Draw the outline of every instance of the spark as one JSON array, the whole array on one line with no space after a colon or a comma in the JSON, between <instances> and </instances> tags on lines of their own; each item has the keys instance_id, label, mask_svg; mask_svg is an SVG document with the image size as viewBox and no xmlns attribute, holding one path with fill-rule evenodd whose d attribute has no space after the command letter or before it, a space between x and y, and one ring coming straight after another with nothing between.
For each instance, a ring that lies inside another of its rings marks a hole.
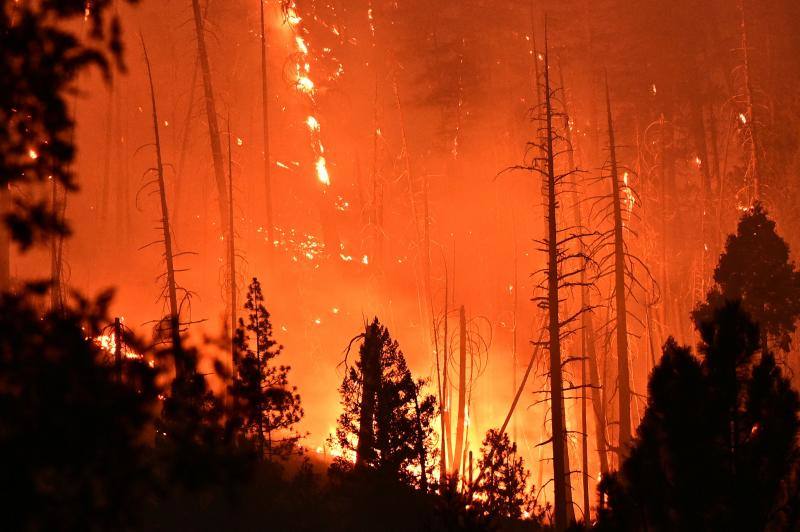
<instances>
[{"instance_id":1,"label":"spark","mask_svg":"<svg viewBox=\"0 0 800 532\"><path fill-rule=\"evenodd\" d=\"M367 265L369 264L369 259L368 255L363 255L363 256L361 260L362 264Z\"/></svg>"},{"instance_id":2,"label":"spark","mask_svg":"<svg viewBox=\"0 0 800 532\"><path fill-rule=\"evenodd\" d=\"M747 118L745 114L743 113L739 113L739 119L742 124L745 125L747 124Z\"/></svg>"},{"instance_id":3,"label":"spark","mask_svg":"<svg viewBox=\"0 0 800 532\"><path fill-rule=\"evenodd\" d=\"M32 148L28 150L28 155L30 159L34 160L38 159L39 156L38 153Z\"/></svg>"},{"instance_id":4,"label":"spark","mask_svg":"<svg viewBox=\"0 0 800 532\"><path fill-rule=\"evenodd\" d=\"M236 142L237 146L243 146L244 142L242 138L241 137L237 137Z\"/></svg>"}]
</instances>

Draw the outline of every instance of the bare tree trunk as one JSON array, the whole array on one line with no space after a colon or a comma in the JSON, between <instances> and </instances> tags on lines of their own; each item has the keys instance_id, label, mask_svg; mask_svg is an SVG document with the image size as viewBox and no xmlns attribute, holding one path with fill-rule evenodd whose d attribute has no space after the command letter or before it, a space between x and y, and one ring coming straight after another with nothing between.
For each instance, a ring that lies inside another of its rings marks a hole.
<instances>
[{"instance_id":1,"label":"bare tree trunk","mask_svg":"<svg viewBox=\"0 0 800 532\"><path fill-rule=\"evenodd\" d=\"M586 267L588 260L582 235L583 229L581 207L578 196L577 187L577 181L572 186L571 194L573 205L574 222L579 235L578 239L579 253L584 258L579 277L581 301L580 299L582 319L580 360L581 358L581 446L583 503L584 525L588 530L590 522L588 454L588 435L586 390L588 385L586 368L588 328L593 328L590 298L587 283ZM563 74L563 69L559 68L561 86L564 102L564 129L567 142L568 163L570 172L577 172L575 161L575 153L570 126L570 118L567 94ZM598 448L601 464L605 459L605 451L604 436L597 432L598 437ZM605 426L604 420L596 422L597 426Z\"/></svg>"},{"instance_id":2,"label":"bare tree trunk","mask_svg":"<svg viewBox=\"0 0 800 532\"><path fill-rule=\"evenodd\" d=\"M600 391L601 386L599 376L597 357L594 318L591 308L591 295L587 286L586 265L589 257L585 257L580 275L582 316L581 323L582 358L588 358L589 368L589 383L585 378L585 369L582 362L582 381L584 389L581 401L585 400L585 390L587 386L591 387L592 402L595 424L595 437L601 473L604 475L608 473L608 464L606 444L606 413ZM564 128L568 144L568 161L570 170L576 170L573 141L569 124L570 116L568 107L565 103L565 113ZM583 232L582 211L576 184L572 188L571 192L575 225L578 231ZM583 238L578 239L580 253L585 256L586 250ZM562 91L566 91L564 84L562 71ZM582 403L582 415L585 407ZM584 476L588 473L584 469Z\"/></svg>"},{"instance_id":3,"label":"bare tree trunk","mask_svg":"<svg viewBox=\"0 0 800 532\"><path fill-rule=\"evenodd\" d=\"M216 107L210 68L205 39L204 28L204 19L200 9L199 0L192 0L193 13L199 60L202 74L209 134L216 184L219 198L218 202L220 214L220 224L224 228L228 220L226 209L228 203L227 199L226 182Z\"/></svg>"},{"instance_id":4,"label":"bare tree trunk","mask_svg":"<svg viewBox=\"0 0 800 532\"><path fill-rule=\"evenodd\" d=\"M258 0L260 5L261 54L262 109L263 133L263 151L265 194L267 226L267 234L270 244L269 249L272 249L272 243L274 240L274 225L272 201L272 193L270 151L268 82L267 75L268 71L267 66L267 44L265 20L264 7L264 0Z\"/></svg>"},{"instance_id":5,"label":"bare tree trunk","mask_svg":"<svg viewBox=\"0 0 800 532\"><path fill-rule=\"evenodd\" d=\"M237 304L236 271L235 235L234 218L232 149L230 126L230 118L228 118L228 196L229 200L228 213L229 217L228 222L228 254L230 301L230 325L231 378L235 378L238 365L238 353L235 344L235 340L237 324Z\"/></svg>"},{"instance_id":6,"label":"bare tree trunk","mask_svg":"<svg viewBox=\"0 0 800 532\"><path fill-rule=\"evenodd\" d=\"M631 437L631 427L630 410L631 398L628 356L627 317L625 271L625 250L619 177L610 96L606 79L606 96L611 173L614 222L614 245L615 267L614 286L616 302L616 332L618 367L619 431L618 453L624 457L625 448Z\"/></svg>"},{"instance_id":7,"label":"bare tree trunk","mask_svg":"<svg viewBox=\"0 0 800 532\"><path fill-rule=\"evenodd\" d=\"M743 53L743 64L745 96L745 101L747 113L746 120L750 135L750 156L749 167L752 184L752 194L751 198L752 202L760 201L760 164L759 157L757 127L755 122L752 80L750 69L750 63L746 22L744 4L744 0L739 0L739 7L741 15L741 37Z\"/></svg>"},{"instance_id":8,"label":"bare tree trunk","mask_svg":"<svg viewBox=\"0 0 800 532\"><path fill-rule=\"evenodd\" d=\"M451 466L453 473L457 475L461 473L464 438L465 416L466 386L466 344L467 342L465 308L462 304L459 311L459 386L457 421L456 434L456 445Z\"/></svg>"},{"instance_id":9,"label":"bare tree trunk","mask_svg":"<svg viewBox=\"0 0 800 532\"><path fill-rule=\"evenodd\" d=\"M167 296L169 308L169 325L173 351L177 352L180 348L180 332L179 309L177 297L177 287L175 279L174 259L168 207L164 177L160 136L156 100L151 67L145 44L142 37L142 43L148 76L151 99L154 136L156 151L156 170L162 220L161 220L166 268ZM180 377L184 369L182 360L176 356L176 373Z\"/></svg>"},{"instance_id":10,"label":"bare tree trunk","mask_svg":"<svg viewBox=\"0 0 800 532\"><path fill-rule=\"evenodd\" d=\"M547 166L547 241L546 245L548 252L547 281L547 298L549 345L549 358L553 462L554 476L554 495L555 529L560 532L565 530L568 525L567 490L569 490L569 475L564 458L566 454L566 432L564 422L564 407L559 312L559 289L557 203L554 146L553 112L550 86L547 38L545 34L544 67L544 93L546 132L546 145L545 154Z\"/></svg>"}]
</instances>

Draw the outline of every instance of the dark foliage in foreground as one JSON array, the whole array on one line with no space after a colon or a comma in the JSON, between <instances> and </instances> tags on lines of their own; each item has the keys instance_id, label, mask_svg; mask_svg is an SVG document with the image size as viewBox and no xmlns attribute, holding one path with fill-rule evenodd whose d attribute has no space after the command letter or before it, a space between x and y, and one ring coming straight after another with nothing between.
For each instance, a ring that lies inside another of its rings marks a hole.
<instances>
[{"instance_id":1,"label":"dark foliage in foreground","mask_svg":"<svg viewBox=\"0 0 800 532\"><path fill-rule=\"evenodd\" d=\"M0 468L2 472L0 503L5 529L66 530L114 529L128 523L140 510L154 484L153 470L145 438L156 404L155 372L143 360L126 363L121 381L106 352L86 337L95 337L105 322L110 293L94 301L78 299L64 312L41 315L36 305L44 292L43 288L25 290L21 295L4 294L0 299Z\"/></svg>"},{"instance_id":2,"label":"dark foliage in foreground","mask_svg":"<svg viewBox=\"0 0 800 532\"><path fill-rule=\"evenodd\" d=\"M785 528L789 514L786 507L787 485L797 453L798 417L800 401L770 352L762 349L758 329L738 302L729 302L713 310L712 319L696 322L702 341L698 349L699 358L671 339L665 344L663 357L651 376L648 388L648 406L629 455L618 472L604 479L600 486L601 496L607 499L607 506L600 511L599 528L605 530L758 530L770 527Z\"/></svg>"},{"instance_id":3,"label":"dark foliage in foreground","mask_svg":"<svg viewBox=\"0 0 800 532\"><path fill-rule=\"evenodd\" d=\"M5 190L9 185L37 183L47 183L50 177L67 190L74 190L76 186L71 167L74 158L73 121L68 101L80 73L94 65L110 80L111 61L122 67L122 46L120 25L116 16L111 14L113 0L59 0L40 2L4 2L0 10L0 144L0 187ZM14 208L5 214L5 221L10 227L14 240L25 248L53 233L64 233L67 229L60 217L45 201L32 199L26 193L16 196ZM78 29L83 18L84 31ZM138 0L126 0L133 4Z\"/></svg>"}]
</instances>

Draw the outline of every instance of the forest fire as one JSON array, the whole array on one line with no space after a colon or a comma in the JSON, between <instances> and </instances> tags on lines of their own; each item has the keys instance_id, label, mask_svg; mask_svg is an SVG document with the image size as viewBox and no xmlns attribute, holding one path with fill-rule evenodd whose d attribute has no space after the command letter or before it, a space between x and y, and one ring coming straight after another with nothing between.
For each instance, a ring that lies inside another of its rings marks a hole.
<instances>
[{"instance_id":1,"label":"forest fire","mask_svg":"<svg viewBox=\"0 0 800 532\"><path fill-rule=\"evenodd\" d=\"M59 2L6 2L0 13L0 215L0 403L7 406L0 437L6 485L21 487L6 498L9 529L202 529L212 522L234 529L317 530L794 530L800 527L800 366L796 324L800 318L800 136L800 5L790 1L727 0L655 2L552 0L523 1L310 0L63 0ZM186 492L208 502L186 511ZM60 450L51 454L47 435L59 434Z\"/></svg>"}]
</instances>

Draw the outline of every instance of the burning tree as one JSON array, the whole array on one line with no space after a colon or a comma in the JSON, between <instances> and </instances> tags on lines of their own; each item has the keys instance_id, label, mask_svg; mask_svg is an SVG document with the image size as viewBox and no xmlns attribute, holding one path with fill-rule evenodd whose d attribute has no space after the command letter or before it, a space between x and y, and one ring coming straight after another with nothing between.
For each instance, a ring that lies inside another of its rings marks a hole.
<instances>
[{"instance_id":1,"label":"burning tree","mask_svg":"<svg viewBox=\"0 0 800 532\"><path fill-rule=\"evenodd\" d=\"M422 395L423 380L414 380L396 341L392 340L388 330L375 318L355 340L363 340L359 353L359 360L348 369L340 389L344 410L339 418L335 438L345 455L337 458L333 466L336 471L374 472L383 477L400 481L427 491L429 477L433 469L435 453L433 442L433 424L436 411L436 401L433 395Z\"/></svg>"},{"instance_id":2,"label":"burning tree","mask_svg":"<svg viewBox=\"0 0 800 532\"><path fill-rule=\"evenodd\" d=\"M282 347L273 339L272 326L269 313L265 307L261 286L257 278L252 278L244 307L248 312L247 323L240 317L234 340L237 361L230 391L243 437L255 447L261 457L286 459L296 448L296 443L300 436L293 428L304 415L299 396L296 392L296 387L290 387L288 377L290 366L275 365L275 359L282 353Z\"/></svg>"}]
</instances>

